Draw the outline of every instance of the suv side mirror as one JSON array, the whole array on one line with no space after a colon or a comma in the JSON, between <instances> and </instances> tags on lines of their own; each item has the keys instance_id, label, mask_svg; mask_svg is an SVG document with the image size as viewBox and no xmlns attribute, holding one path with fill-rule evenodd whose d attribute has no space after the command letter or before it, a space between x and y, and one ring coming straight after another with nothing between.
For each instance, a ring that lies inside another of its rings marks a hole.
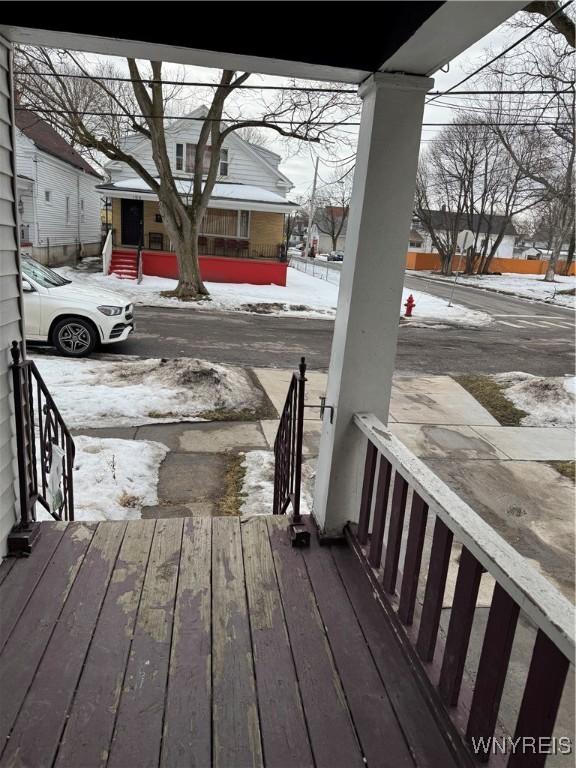
<instances>
[{"instance_id":1,"label":"suv side mirror","mask_svg":"<svg viewBox=\"0 0 576 768\"><path fill-rule=\"evenodd\" d=\"M34 289L27 279L23 278L22 281L22 288L24 292L34 292Z\"/></svg>"}]
</instances>

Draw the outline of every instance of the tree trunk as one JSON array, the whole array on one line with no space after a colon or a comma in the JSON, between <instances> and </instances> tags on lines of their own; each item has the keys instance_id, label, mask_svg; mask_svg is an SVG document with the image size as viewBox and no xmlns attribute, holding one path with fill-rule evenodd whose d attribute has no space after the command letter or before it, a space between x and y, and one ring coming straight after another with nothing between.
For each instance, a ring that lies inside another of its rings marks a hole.
<instances>
[{"instance_id":1,"label":"tree trunk","mask_svg":"<svg viewBox=\"0 0 576 768\"><path fill-rule=\"evenodd\" d=\"M548 263L544 279L547 282L553 282L555 277L557 264L559 259L562 245L562 232L555 234L553 248L550 259Z\"/></svg>"},{"instance_id":2,"label":"tree trunk","mask_svg":"<svg viewBox=\"0 0 576 768\"><path fill-rule=\"evenodd\" d=\"M568 275L574 258L575 249L576 245L576 233L573 227L572 229L567 255L566 263L564 270L564 275Z\"/></svg>"},{"instance_id":3,"label":"tree trunk","mask_svg":"<svg viewBox=\"0 0 576 768\"><path fill-rule=\"evenodd\" d=\"M201 220L201 214L194 216L192 212L186 208L180 200L164 200L160 199L160 208L164 224L169 236L177 258L179 279L178 284L174 292L175 297L185 300L192 300L209 295L200 275L198 244L198 238L199 222L194 221L194 218Z\"/></svg>"}]
</instances>

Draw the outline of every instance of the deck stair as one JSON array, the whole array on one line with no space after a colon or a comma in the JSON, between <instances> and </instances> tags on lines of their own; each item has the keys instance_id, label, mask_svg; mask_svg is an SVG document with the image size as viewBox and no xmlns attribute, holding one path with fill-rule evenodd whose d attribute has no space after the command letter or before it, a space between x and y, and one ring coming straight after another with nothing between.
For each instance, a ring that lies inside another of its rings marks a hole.
<instances>
[{"instance_id":1,"label":"deck stair","mask_svg":"<svg viewBox=\"0 0 576 768\"><path fill-rule=\"evenodd\" d=\"M109 274L112 274L122 279L132 279L136 280L138 276L137 257L137 249L114 249L112 253Z\"/></svg>"}]
</instances>

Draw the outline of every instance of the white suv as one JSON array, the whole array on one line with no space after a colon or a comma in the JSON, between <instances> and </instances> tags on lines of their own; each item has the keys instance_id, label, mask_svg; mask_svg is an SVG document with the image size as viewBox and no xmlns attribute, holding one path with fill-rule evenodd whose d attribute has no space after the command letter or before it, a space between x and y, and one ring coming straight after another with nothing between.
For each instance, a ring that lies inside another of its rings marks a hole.
<instances>
[{"instance_id":1,"label":"white suv","mask_svg":"<svg viewBox=\"0 0 576 768\"><path fill-rule=\"evenodd\" d=\"M22 278L24 297L26 340L47 342L55 346L62 355L77 357L88 355L93 351L97 343L108 344L125 340L134 329L133 304L127 304L122 296L107 290L82 286L64 278L56 272L25 256L22 260Z\"/></svg>"}]
</instances>

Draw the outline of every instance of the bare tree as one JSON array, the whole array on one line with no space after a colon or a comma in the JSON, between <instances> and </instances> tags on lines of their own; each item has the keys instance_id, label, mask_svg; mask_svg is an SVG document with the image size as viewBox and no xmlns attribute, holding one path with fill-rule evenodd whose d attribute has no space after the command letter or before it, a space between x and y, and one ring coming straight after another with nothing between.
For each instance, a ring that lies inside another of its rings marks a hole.
<instances>
[{"instance_id":1,"label":"bare tree","mask_svg":"<svg viewBox=\"0 0 576 768\"><path fill-rule=\"evenodd\" d=\"M348 173L343 177L336 171L317 197L314 221L319 231L329 236L332 243L332 250L337 250L337 243L344 230L348 217L352 186L352 176Z\"/></svg>"},{"instance_id":2,"label":"bare tree","mask_svg":"<svg viewBox=\"0 0 576 768\"><path fill-rule=\"evenodd\" d=\"M337 141L329 135L331 128L359 111L358 100L346 94L309 91L282 91L269 100L261 99L261 115L246 118L238 105L230 105L231 112L225 112L232 94L249 79L250 74L224 70L214 86L205 117L201 121L195 149L193 176L189 192L183 197L174 176L167 147L166 130L169 124L170 88L163 81L163 63L150 61L143 75L142 64L133 59L127 59L130 83L110 79L113 69L110 65L93 66L86 58L72 52L24 47L18 53L17 81L21 104L40 114L75 145L100 153L109 159L125 163L142 179L158 197L161 215L176 254L179 268L179 281L174 295L182 299L193 299L209 293L201 280L198 257L198 237L202 221L219 174L221 149L226 138L236 131L273 130L277 135L305 142ZM125 139L130 132L149 141L157 174L150 172L129 149Z\"/></svg>"},{"instance_id":3,"label":"bare tree","mask_svg":"<svg viewBox=\"0 0 576 768\"><path fill-rule=\"evenodd\" d=\"M510 55L497 60L491 67L486 80L488 85L499 86L505 81L509 89L517 89L521 95L496 95L484 108L487 120L518 169L540 189L550 211L553 233L550 256L545 277L546 282L554 280L563 244L572 240L574 229L574 182L576 153L575 132L575 100L574 71L575 63L573 10L557 13L552 21L532 35ZM532 3L515 19L514 26L531 29L541 21L534 14L549 14L560 7L556 2ZM534 123L519 130L534 148L528 161L518 151L511 133L501 126L503 116L509 122Z\"/></svg>"}]
</instances>

